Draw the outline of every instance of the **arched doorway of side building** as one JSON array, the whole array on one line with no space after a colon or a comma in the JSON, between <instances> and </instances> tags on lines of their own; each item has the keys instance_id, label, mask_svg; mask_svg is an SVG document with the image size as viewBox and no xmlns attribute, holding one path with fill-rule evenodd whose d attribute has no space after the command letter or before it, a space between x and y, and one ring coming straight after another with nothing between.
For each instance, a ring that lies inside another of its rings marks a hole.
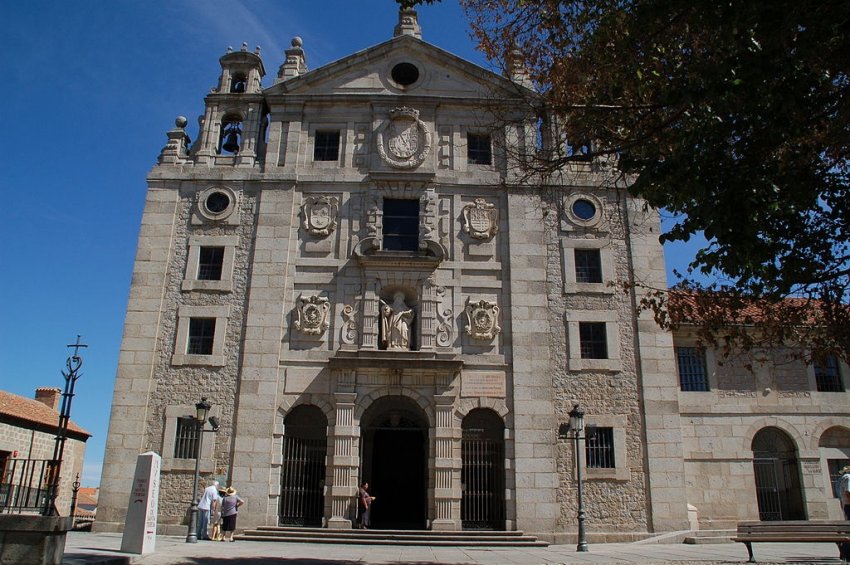
<instances>
[{"instance_id":1,"label":"arched doorway of side building","mask_svg":"<svg viewBox=\"0 0 850 565\"><path fill-rule=\"evenodd\" d=\"M775 427L766 427L755 434L752 442L753 462L759 512L759 519L764 521L783 520L806 520L806 515L803 500L797 451L793 441L785 432Z\"/></svg>"},{"instance_id":2,"label":"arched doorway of side building","mask_svg":"<svg viewBox=\"0 0 850 565\"><path fill-rule=\"evenodd\" d=\"M361 481L369 482L371 494L375 497L371 512L371 527L375 529L425 529L427 524L428 450L428 420L421 408L412 399L402 396L386 396L375 401L364 413L360 423L362 444L361 465Z\"/></svg>"}]
</instances>

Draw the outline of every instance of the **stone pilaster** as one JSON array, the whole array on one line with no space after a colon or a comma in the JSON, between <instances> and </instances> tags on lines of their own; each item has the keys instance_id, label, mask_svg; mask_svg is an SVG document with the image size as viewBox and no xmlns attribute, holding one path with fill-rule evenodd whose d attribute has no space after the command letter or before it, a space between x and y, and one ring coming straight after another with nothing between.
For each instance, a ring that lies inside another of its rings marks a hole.
<instances>
[{"instance_id":1,"label":"stone pilaster","mask_svg":"<svg viewBox=\"0 0 850 565\"><path fill-rule=\"evenodd\" d=\"M419 350L424 351L433 351L436 347L436 314L438 303L436 292L436 285L430 280L426 280L421 286L419 303L420 335L420 345Z\"/></svg>"},{"instance_id":2,"label":"stone pilaster","mask_svg":"<svg viewBox=\"0 0 850 565\"><path fill-rule=\"evenodd\" d=\"M460 477L462 463L460 458L455 457L456 453L453 448L460 436L460 430L454 427L455 418L453 417L455 396L451 395L435 395L434 399L436 416L436 425L434 429L435 446L434 455L434 496L434 514L431 526L433 530L461 530L460 513L461 498Z\"/></svg>"},{"instance_id":3,"label":"stone pilaster","mask_svg":"<svg viewBox=\"0 0 850 565\"><path fill-rule=\"evenodd\" d=\"M354 425L354 412L356 393L350 392L335 392L334 396L336 415L336 423L333 430L333 453L331 462L332 472L332 483L330 487L330 515L328 519L328 529L351 529L354 516L357 487L357 474L359 457L358 446L359 427ZM353 377L353 372L343 371L338 380L338 387L343 388L348 377Z\"/></svg>"},{"instance_id":4,"label":"stone pilaster","mask_svg":"<svg viewBox=\"0 0 850 565\"><path fill-rule=\"evenodd\" d=\"M374 280L370 280L367 285L364 298L362 302L363 306L362 321L362 338L361 347L364 349L378 349L378 326L377 322L379 318L379 298L377 292L377 282Z\"/></svg>"}]
</instances>

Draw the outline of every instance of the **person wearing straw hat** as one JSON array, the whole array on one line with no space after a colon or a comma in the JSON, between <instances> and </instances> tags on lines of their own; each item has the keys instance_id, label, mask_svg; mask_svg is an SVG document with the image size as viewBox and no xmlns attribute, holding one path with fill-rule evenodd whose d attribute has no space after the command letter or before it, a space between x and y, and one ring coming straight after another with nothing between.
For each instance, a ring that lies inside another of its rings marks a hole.
<instances>
[{"instance_id":1,"label":"person wearing straw hat","mask_svg":"<svg viewBox=\"0 0 850 565\"><path fill-rule=\"evenodd\" d=\"M222 524L222 530L224 533L224 541L234 542L233 533L235 532L238 509L245 501L238 496L235 487L229 486L225 491L225 496L222 500L221 504Z\"/></svg>"},{"instance_id":2,"label":"person wearing straw hat","mask_svg":"<svg viewBox=\"0 0 850 565\"><path fill-rule=\"evenodd\" d=\"M837 482L837 492L844 514L846 520L850 520L850 465L844 467L839 471L840 476ZM844 543L841 547L841 558L847 561L850 557L850 543Z\"/></svg>"}]
</instances>

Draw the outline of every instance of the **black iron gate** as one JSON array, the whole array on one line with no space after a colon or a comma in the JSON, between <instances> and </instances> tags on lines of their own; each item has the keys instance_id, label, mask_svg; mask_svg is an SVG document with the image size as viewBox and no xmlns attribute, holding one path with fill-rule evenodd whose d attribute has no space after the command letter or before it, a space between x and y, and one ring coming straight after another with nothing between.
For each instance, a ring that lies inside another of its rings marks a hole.
<instances>
[{"instance_id":1,"label":"black iron gate","mask_svg":"<svg viewBox=\"0 0 850 565\"><path fill-rule=\"evenodd\" d=\"M321 525L323 514L325 474L325 460L327 444L326 439L311 439L284 436L283 441L283 455L281 479L281 490L279 520L281 525L295 525L306 526Z\"/></svg>"},{"instance_id":2,"label":"black iron gate","mask_svg":"<svg viewBox=\"0 0 850 565\"><path fill-rule=\"evenodd\" d=\"M504 506L504 455L503 442L498 440L463 437L462 442L462 493L461 508L462 528L467 529L503 529L505 517Z\"/></svg>"},{"instance_id":3,"label":"black iron gate","mask_svg":"<svg viewBox=\"0 0 850 565\"><path fill-rule=\"evenodd\" d=\"M779 483L776 471L777 467L777 460L773 458L762 458L753 460L759 516L759 519L765 521L782 520L782 507L779 489Z\"/></svg>"}]
</instances>

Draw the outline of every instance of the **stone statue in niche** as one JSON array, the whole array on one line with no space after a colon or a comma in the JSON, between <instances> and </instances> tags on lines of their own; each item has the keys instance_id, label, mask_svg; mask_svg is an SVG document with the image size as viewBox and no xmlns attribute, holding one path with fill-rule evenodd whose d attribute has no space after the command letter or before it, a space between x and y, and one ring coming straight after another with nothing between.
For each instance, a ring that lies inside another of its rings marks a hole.
<instances>
[{"instance_id":1,"label":"stone statue in niche","mask_svg":"<svg viewBox=\"0 0 850 565\"><path fill-rule=\"evenodd\" d=\"M328 235L336 228L339 205L337 197L308 195L302 208L303 228L309 233L317 237L323 237Z\"/></svg>"},{"instance_id":2,"label":"stone statue in niche","mask_svg":"<svg viewBox=\"0 0 850 565\"><path fill-rule=\"evenodd\" d=\"M473 338L480 340L491 340L502 330L498 324L499 307L496 304L483 300L476 302L469 302L465 308L467 319L466 333Z\"/></svg>"},{"instance_id":3,"label":"stone statue in niche","mask_svg":"<svg viewBox=\"0 0 850 565\"><path fill-rule=\"evenodd\" d=\"M486 202L483 198L476 198L473 204L466 205L463 209L464 224L463 228L465 232L475 239L483 240L492 238L498 231L498 218L497 211L494 204Z\"/></svg>"},{"instance_id":4,"label":"stone statue in niche","mask_svg":"<svg viewBox=\"0 0 850 565\"><path fill-rule=\"evenodd\" d=\"M307 297L301 296L298 301L297 310L297 318L294 324L294 328L307 335L321 335L330 326L327 317L330 307L328 299L320 296L313 296Z\"/></svg>"},{"instance_id":5,"label":"stone statue in niche","mask_svg":"<svg viewBox=\"0 0 850 565\"><path fill-rule=\"evenodd\" d=\"M411 332L412 324L415 314L413 310L406 305L404 293L399 291L394 294L392 305L382 300L380 314L381 322L381 344L385 350L410 350Z\"/></svg>"}]
</instances>

